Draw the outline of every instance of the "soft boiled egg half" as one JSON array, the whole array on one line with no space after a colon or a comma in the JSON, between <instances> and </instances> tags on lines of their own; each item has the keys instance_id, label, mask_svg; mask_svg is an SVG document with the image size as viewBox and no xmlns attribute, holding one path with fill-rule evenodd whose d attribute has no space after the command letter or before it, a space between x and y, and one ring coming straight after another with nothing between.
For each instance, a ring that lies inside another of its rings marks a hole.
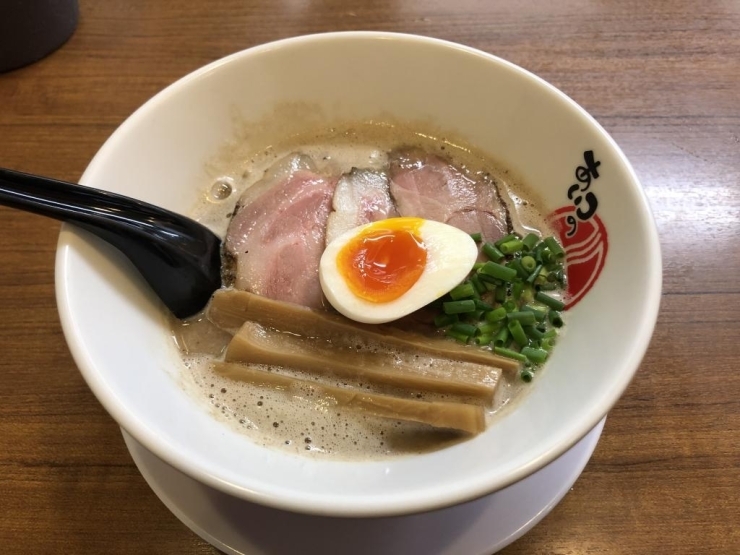
<instances>
[{"instance_id":1,"label":"soft boiled egg half","mask_svg":"<svg viewBox=\"0 0 740 555\"><path fill-rule=\"evenodd\" d=\"M358 322L377 324L396 320L421 308L445 294L465 279L475 263L478 255L477 245L467 233L446 224L419 218L403 217L382 220L354 228L334 239L326 248L320 260L319 272L322 289L330 304L343 315Z\"/></svg>"}]
</instances>

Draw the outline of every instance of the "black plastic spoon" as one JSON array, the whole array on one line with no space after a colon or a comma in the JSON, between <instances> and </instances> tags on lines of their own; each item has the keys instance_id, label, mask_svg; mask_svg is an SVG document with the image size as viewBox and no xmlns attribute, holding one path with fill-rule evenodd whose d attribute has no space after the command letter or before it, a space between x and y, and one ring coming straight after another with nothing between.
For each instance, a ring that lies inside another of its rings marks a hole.
<instances>
[{"instance_id":1,"label":"black plastic spoon","mask_svg":"<svg viewBox=\"0 0 740 555\"><path fill-rule=\"evenodd\" d=\"M128 257L170 311L179 318L190 316L204 308L214 291L221 286L220 239L207 228L191 219L153 205L117 194L53 179L0 168L0 204L71 223L96 235L115 247Z\"/></svg>"}]
</instances>

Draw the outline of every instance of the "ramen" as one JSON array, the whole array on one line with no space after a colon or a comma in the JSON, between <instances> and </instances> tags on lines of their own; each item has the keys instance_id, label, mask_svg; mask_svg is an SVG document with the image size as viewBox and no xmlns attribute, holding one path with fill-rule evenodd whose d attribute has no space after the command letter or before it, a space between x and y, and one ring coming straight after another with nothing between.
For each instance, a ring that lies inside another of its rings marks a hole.
<instances>
[{"instance_id":1,"label":"ramen","mask_svg":"<svg viewBox=\"0 0 740 555\"><path fill-rule=\"evenodd\" d=\"M562 324L563 253L538 208L542 204L498 165L473 150L398 127L357 125L298 137L234 162L234 169L214 182L195 216L224 237L224 284L204 314L173 326L193 391L208 402L215 414L262 445L315 455L365 459L406 454L441 448L479 433L518 398L546 359Z\"/></svg>"}]
</instances>

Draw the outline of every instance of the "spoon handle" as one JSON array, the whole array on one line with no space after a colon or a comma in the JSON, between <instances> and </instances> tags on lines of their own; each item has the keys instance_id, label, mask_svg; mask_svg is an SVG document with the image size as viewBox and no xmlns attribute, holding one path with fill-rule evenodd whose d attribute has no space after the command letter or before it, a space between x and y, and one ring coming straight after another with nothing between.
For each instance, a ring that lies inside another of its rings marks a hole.
<instances>
[{"instance_id":1,"label":"spoon handle","mask_svg":"<svg viewBox=\"0 0 740 555\"><path fill-rule=\"evenodd\" d=\"M123 196L50 178L33 175L8 169L0 168L0 204L64 221L85 225L91 225L104 222L106 227L119 227L134 226L138 229L151 228L154 223L148 218L153 215L157 221L177 221L180 217L163 209Z\"/></svg>"},{"instance_id":2,"label":"spoon handle","mask_svg":"<svg viewBox=\"0 0 740 555\"><path fill-rule=\"evenodd\" d=\"M220 239L208 229L195 221L159 207L117 194L53 179L0 168L0 204L72 223L96 235L117 248L130 259L159 296L177 317L189 316L203 308L214 291L221 286L220 269Z\"/></svg>"}]
</instances>

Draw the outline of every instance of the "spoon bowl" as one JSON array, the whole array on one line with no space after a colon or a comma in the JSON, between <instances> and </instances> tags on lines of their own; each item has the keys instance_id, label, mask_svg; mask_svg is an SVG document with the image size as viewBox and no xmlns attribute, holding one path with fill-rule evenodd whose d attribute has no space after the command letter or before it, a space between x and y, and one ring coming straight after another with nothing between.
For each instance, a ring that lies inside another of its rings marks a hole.
<instances>
[{"instance_id":1,"label":"spoon bowl","mask_svg":"<svg viewBox=\"0 0 740 555\"><path fill-rule=\"evenodd\" d=\"M221 239L206 227L191 219L165 209L125 196L50 178L0 168L0 204L69 222L99 237L119 250L132 262L156 294L176 317L183 318L194 315L204 308L215 290L221 286Z\"/></svg>"}]
</instances>

